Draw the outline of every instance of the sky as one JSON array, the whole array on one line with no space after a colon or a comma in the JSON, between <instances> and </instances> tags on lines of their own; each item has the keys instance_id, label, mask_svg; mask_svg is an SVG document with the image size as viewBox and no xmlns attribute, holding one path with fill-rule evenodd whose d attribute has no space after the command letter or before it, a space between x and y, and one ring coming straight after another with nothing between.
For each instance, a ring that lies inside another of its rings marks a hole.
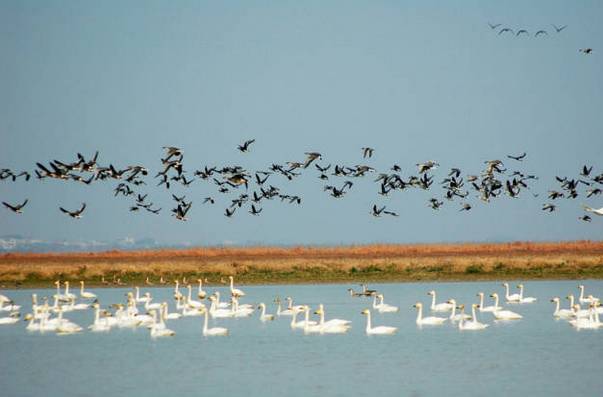
<instances>
[{"instance_id":1,"label":"sky","mask_svg":"<svg viewBox=\"0 0 603 397\"><path fill-rule=\"evenodd\" d=\"M595 174L603 172L603 88L601 47L603 3L599 1L227 1L0 1L0 168L33 170L36 162L75 161L77 151L89 156L100 150L99 163L122 167L142 163L154 173L161 169L162 145L182 147L185 167L189 173L206 165L240 165L250 170L266 169L270 164L304 160L304 151L319 151L324 163L367 164L383 171L399 163L404 178L416 173L416 163L432 159L440 162L435 181L445 178L449 167L458 167L467 173L479 173L485 160L528 152L524 163L504 162L541 177L534 185L541 197L502 198L487 205L474 198L471 212L459 212L459 202L447 203L436 213L425 202L441 189L434 185L433 192L403 191L382 199L371 177L357 181L348 195L339 201L325 194L314 170L289 183L276 176L270 177L285 193L303 196L301 207L267 201L260 217L241 212L229 220L222 214L230 199L216 196L212 185L197 180L190 188L178 187L172 192L194 200L189 222L180 222L169 216L170 194L151 181L141 191L164 210L161 215L129 213L130 200L113 196L114 182L86 185L54 181L0 182L0 200L14 203L30 198L22 216L0 207L0 235L17 234L45 240L100 240L151 238L165 244L335 244L598 239L603 238L603 218L588 224L579 221L581 203L602 207L602 198L563 200L553 215L541 212L547 190L555 188L554 175L577 176L583 164L593 165ZM487 23L535 32L545 28L547 37L499 35ZM76 209L83 201L89 205L82 219L76 222L58 211L59 206ZM370 214L372 204L386 205L401 216L374 218ZM239 153L235 146L255 137L250 153ZM375 147L373 159L363 160L360 147ZM208 194L219 199L214 206L200 204ZM593 47L592 55L583 55L578 48ZM557 34L550 24L569 26Z\"/></svg>"}]
</instances>

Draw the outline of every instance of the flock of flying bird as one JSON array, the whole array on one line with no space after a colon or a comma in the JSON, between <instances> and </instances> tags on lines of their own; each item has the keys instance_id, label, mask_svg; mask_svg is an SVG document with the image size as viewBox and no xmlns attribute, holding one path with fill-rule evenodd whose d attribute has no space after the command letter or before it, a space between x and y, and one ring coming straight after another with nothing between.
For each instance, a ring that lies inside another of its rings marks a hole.
<instances>
[{"instance_id":1,"label":"flock of flying bird","mask_svg":"<svg viewBox=\"0 0 603 397\"><path fill-rule=\"evenodd\" d=\"M167 327L166 322L187 317L203 316L202 335L207 336L224 336L229 334L228 327L209 327L208 318L219 319L251 317L259 309L259 321L268 322L277 318L290 317L290 328L302 330L306 334L345 334L351 329L352 321L341 319L326 320L325 308L322 303L312 312L319 317L311 320L309 305L293 305L292 297L287 297L287 306L283 309L280 298L275 299L277 313L268 315L265 303L253 304L242 304L239 300L247 295L242 290L234 287L234 278L230 276L230 302L221 302L219 290L210 295L203 287L203 279L197 279L199 285L195 295L191 284L186 285L187 293L181 293L179 281L175 281L174 294L176 312L169 312L169 302L154 302L150 291L141 295L139 286L126 294L126 303L114 303L102 310L97 295L85 289L84 281L80 281L79 297L69 290L70 285L67 280L62 291L60 281L55 281L56 293L50 297L44 297L40 304L37 294L32 294L32 310L25 317L27 331L50 332L64 335L82 332L84 328L64 317L65 312L93 309L94 321L87 329L92 332L107 332L114 328L148 328L152 338L172 336L176 333ZM457 324L458 330L485 330L489 324L478 321L478 314L490 313L495 321L516 321L522 319L522 315L501 306L501 299L497 293L490 293L493 305L485 305L483 292L477 293L478 302L471 304L471 315L465 313L465 306L452 299L438 303L435 290L427 292L432 299L428 309L436 315L423 316L423 304L419 301L413 306L417 311L416 324L420 326L429 325L441 325L447 322ZM598 315L603 312L599 299L591 295L585 296L584 285L579 285L580 293L577 303L573 294L568 295L569 309L560 309L560 297L555 297L550 301L555 304L553 318L566 320L577 329L597 329L603 327ZM382 314L399 312L399 307L384 302L384 295L362 284L362 291L347 290L351 297L365 297L373 299L372 306L361 311L367 318L365 331L367 335L389 335L397 332L397 327L372 325L371 312ZM5 295L0 294L0 313L11 313L0 317L0 325L16 324L19 320L21 307ZM504 299L507 304L522 305L536 302L537 298L524 296L524 284L516 285L520 292L511 294L508 283L503 283L505 290ZM587 304L589 309L582 309L581 304ZM297 320L301 313L304 319ZM206 298L209 308L203 302ZM49 304L51 298L54 304Z\"/></svg>"},{"instance_id":2,"label":"flock of flying bird","mask_svg":"<svg viewBox=\"0 0 603 397\"><path fill-rule=\"evenodd\" d=\"M502 23L493 24L488 22L488 25L492 31L497 32L497 35L510 35L514 37L518 37L522 36L528 37L533 36L535 38L549 36L549 32L545 29L540 29L535 31L532 35L529 30L525 28L513 29L509 27L502 26ZM557 35L567 28L567 25L558 26L553 24L551 25ZM579 52L588 55L594 52L592 48L587 47L579 49Z\"/></svg>"},{"instance_id":3,"label":"flock of flying bird","mask_svg":"<svg viewBox=\"0 0 603 397\"><path fill-rule=\"evenodd\" d=\"M306 152L304 161L290 161L283 164L272 163L267 169L250 171L238 165L206 166L191 172L185 169L183 149L175 147L164 147L164 155L161 159L161 170L155 174L156 185L172 191L171 197L174 203L171 214L178 221L187 221L194 201L183 195L179 196L173 192L173 187L188 188L195 182L204 182L215 188L216 194L233 195L224 211L225 217L232 217L246 205L250 214L257 216L262 214L262 202L278 199L289 204L301 205L302 196L285 193L275 179L290 183L313 167L318 179L324 183L323 191L333 198L341 199L352 191L358 179L370 177L377 186L376 191L378 195L386 197L398 192L410 190L431 190L434 183L434 170L440 166L436 161L430 160L416 164L416 173L403 178L401 166L395 164L385 172L379 172L368 164L376 150L368 147L361 148L362 164L351 165L339 164L324 164L322 155L318 152ZM469 199L472 194L483 202L488 203L502 196L516 198L528 191L533 197L539 197L532 190L532 184L539 177L516 169L511 170L500 159L486 160L479 173L464 175L460 168L451 168L446 177L439 182L443 192L439 197L431 197L426 204L434 210L438 210L447 202L460 201L460 211L470 211L473 207ZM140 164L117 169L112 163L105 167L98 163L99 152L91 158L87 159L79 152L75 162L52 160L46 165L37 162L34 174L37 180L49 179L89 185L103 181L112 181L117 183L113 191L115 197L133 198L128 211L158 214L163 210L148 199L149 194L141 192L149 177L149 170ZM554 202L560 199L575 199L582 195L588 198L602 194L603 174L593 174L593 167L584 165L576 177L556 176L559 187L548 192L549 202L543 204L542 211L553 212L559 207ZM17 172L6 168L0 170L0 181L34 180L28 171ZM373 204L369 212L375 217L388 216L396 217L400 214L383 205ZM87 207L85 202L77 208L67 209L61 206L59 210L70 218L81 219ZM22 214L29 200L17 203L2 202L7 209L17 214ZM526 159L526 152L516 155L508 155L507 159L515 166ZM256 140L250 139L238 146L238 151L248 153ZM214 195L202 198L202 205L213 205L217 201ZM598 215L603 215L603 210L584 206L585 211ZM585 213L579 219L588 223L593 219Z\"/></svg>"}]
</instances>

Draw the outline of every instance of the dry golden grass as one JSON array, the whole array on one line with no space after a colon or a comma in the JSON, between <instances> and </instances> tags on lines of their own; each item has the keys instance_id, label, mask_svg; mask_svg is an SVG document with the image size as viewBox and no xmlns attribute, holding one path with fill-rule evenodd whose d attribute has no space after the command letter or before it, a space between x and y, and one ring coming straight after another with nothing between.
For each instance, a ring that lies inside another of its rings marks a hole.
<instances>
[{"instance_id":1,"label":"dry golden grass","mask_svg":"<svg viewBox=\"0 0 603 397\"><path fill-rule=\"evenodd\" d=\"M206 275L217 276L236 274L244 282L305 282L370 279L375 280L400 280L486 278L508 275L537 278L590 277L603 277L603 242L575 241L541 243L527 242L472 244L364 245L332 247L257 247L235 248L200 248L177 250L114 251L92 253L16 253L0 255L0 282L18 281L33 284L57 278L70 279L85 279L94 283L102 277L117 275L127 281L138 282L148 276L156 278L160 276L175 277L182 275Z\"/></svg>"}]
</instances>

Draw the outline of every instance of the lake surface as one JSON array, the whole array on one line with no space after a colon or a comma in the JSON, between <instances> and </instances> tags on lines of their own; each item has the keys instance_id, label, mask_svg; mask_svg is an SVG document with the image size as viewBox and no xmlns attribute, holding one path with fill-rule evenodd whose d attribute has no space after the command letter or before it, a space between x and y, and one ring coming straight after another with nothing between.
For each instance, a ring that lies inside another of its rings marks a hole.
<instances>
[{"instance_id":1,"label":"lake surface","mask_svg":"<svg viewBox=\"0 0 603 397\"><path fill-rule=\"evenodd\" d=\"M552 318L553 306L549 298L560 296L567 307L565 296L570 293L578 295L577 284L583 283L589 293L603 298L603 281L525 282L525 295L539 298L535 304L503 305L525 316L516 322L494 322L490 312L477 317L491 326L483 331L461 331L450 323L437 327L416 327L414 303L420 301L429 306L428 290L436 289L439 303L450 297L468 305L477 301L476 292L505 294L499 282L374 284L370 286L384 293L386 303L399 306L400 313L373 314L373 325L398 326L398 333L392 336L366 336L365 331L366 318L359 313L373 302L367 298L353 298L345 290L352 285L317 285L241 286L247 295L240 303L267 302L270 314L275 312L274 297L293 296L295 304L325 305L326 318L341 318L353 321L352 329L345 335L309 335L289 329L290 317L281 317L272 322L260 323L257 313L248 318L211 320L210 324L230 328L228 337L202 337L202 317L190 317L169 321L167 326L177 332L174 337L152 339L147 329L114 329L107 333L83 333L61 336L51 333L27 332L23 320L16 325L0 325L0 395L5 396L233 396L351 396L374 395L384 396L487 395L565 396L570 395L591 396L603 394L603 329L577 331L565 321ZM23 307L22 315L30 311L33 291L40 297L54 295L54 290L1 290ZM97 294L102 306L125 301L124 294L132 289L90 289ZM174 311L173 288L141 288L152 293L155 301L170 301L170 311ZM94 320L91 311L65 313L65 317L86 328ZM224 297L229 293L227 288L205 288L209 291L220 290Z\"/></svg>"}]
</instances>

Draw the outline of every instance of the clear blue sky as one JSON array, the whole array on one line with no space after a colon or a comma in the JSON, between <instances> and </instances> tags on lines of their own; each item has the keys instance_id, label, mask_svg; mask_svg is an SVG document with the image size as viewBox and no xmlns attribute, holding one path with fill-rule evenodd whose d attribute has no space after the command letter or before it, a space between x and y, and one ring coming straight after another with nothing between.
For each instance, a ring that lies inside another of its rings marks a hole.
<instances>
[{"instance_id":1,"label":"clear blue sky","mask_svg":"<svg viewBox=\"0 0 603 397\"><path fill-rule=\"evenodd\" d=\"M602 72L603 2L597 1L259 1L12 1L0 0L0 168L33 169L36 161L73 160L78 150L88 156L99 150L101 163L122 166L141 163L157 172L162 145L181 146L185 152L185 166L190 172L205 165L239 164L250 169L266 168L273 162L302 161L304 151L320 151L328 163L363 164L360 148L369 145L377 150L369 164L381 170L400 163L403 177L416 172L415 163L434 158L443 166L435 173L438 181L452 165L477 174L485 160L528 151L528 157L521 167L542 177L535 186L542 193L554 186L554 174L576 176L583 163L593 164L597 173L603 172L603 85ZM578 221L582 201L600 207L603 199L562 201L558 212L549 216L540 210L544 197L504 198L486 206L474 198L471 213L458 213L459 203L451 203L436 213L425 205L431 194L417 191L398 192L388 199L379 197L370 179L359 180L346 198L335 201L322 192L322 185L313 171L291 184L279 182L284 192L304 196L300 207L270 201L259 218L243 212L232 219L224 218L225 197L213 207L201 206L201 198L213 192L213 187L199 182L176 191L195 201L187 224L169 218L170 195L152 184L143 190L165 210L161 216L128 213L129 201L112 196L113 183L100 183L89 187L48 180L0 184L0 200L14 202L31 199L22 217L0 210L0 234L19 234L47 240L103 240L150 237L166 243L217 244L221 243L310 244L516 240L602 239L603 218L587 224ZM486 25L490 22L531 31L547 29L548 37L500 37ZM401 214L400 218L374 218L368 214L372 203L382 203ZM58 212L59 205L75 209L82 201L89 203L84 218L76 222ZM251 153L242 155L235 146L250 137L257 140ZM582 47L595 48L590 57L577 52ZM569 26L557 35L550 24Z\"/></svg>"}]
</instances>

